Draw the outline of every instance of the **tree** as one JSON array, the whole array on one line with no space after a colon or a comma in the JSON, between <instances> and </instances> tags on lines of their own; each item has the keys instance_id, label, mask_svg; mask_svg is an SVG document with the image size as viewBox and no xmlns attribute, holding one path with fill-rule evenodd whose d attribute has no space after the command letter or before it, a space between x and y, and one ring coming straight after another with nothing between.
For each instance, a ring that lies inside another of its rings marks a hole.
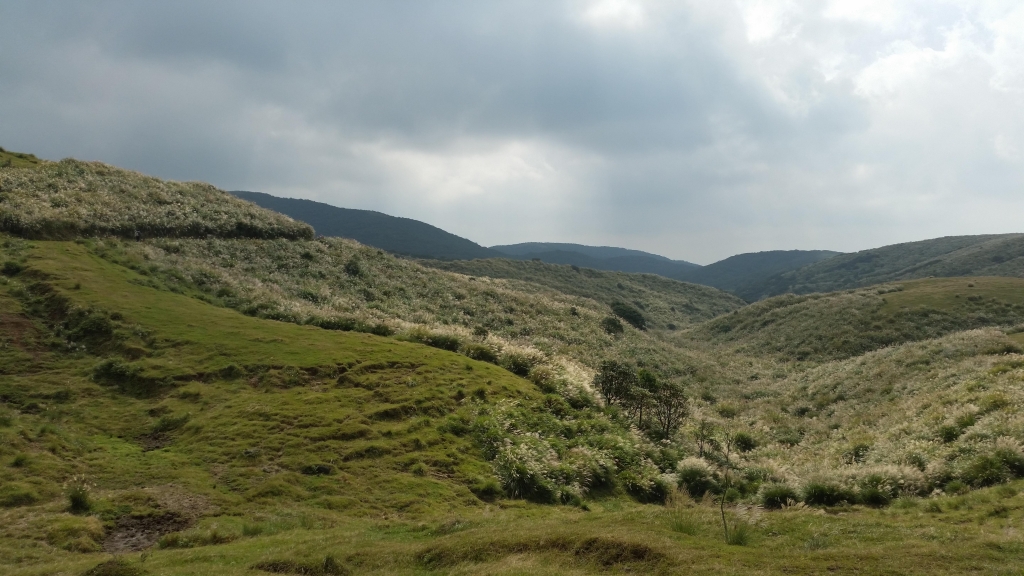
<instances>
[{"instance_id":1,"label":"tree","mask_svg":"<svg viewBox=\"0 0 1024 576\"><path fill-rule=\"evenodd\" d=\"M702 419L698 421L697 428L694 434L698 450L698 456L702 458L709 452L713 450L717 444L714 439L715 429L714 424L710 421L706 419Z\"/></svg>"},{"instance_id":2,"label":"tree","mask_svg":"<svg viewBox=\"0 0 1024 576\"><path fill-rule=\"evenodd\" d=\"M655 385L651 393L652 414L657 422L663 438L669 438L680 425L687 413L687 400L684 388L680 383L669 381L655 381Z\"/></svg>"},{"instance_id":3,"label":"tree","mask_svg":"<svg viewBox=\"0 0 1024 576\"><path fill-rule=\"evenodd\" d=\"M643 429L645 413L649 413L653 405L656 392L660 384L659 380L655 374L645 369L640 369L637 374L636 383L629 392L627 397L624 402L631 416L637 420L637 426Z\"/></svg>"},{"instance_id":4,"label":"tree","mask_svg":"<svg viewBox=\"0 0 1024 576\"><path fill-rule=\"evenodd\" d=\"M637 384L637 374L630 365L614 360L603 361L593 382L595 388L601 395L608 406L625 401L629 398Z\"/></svg>"}]
</instances>

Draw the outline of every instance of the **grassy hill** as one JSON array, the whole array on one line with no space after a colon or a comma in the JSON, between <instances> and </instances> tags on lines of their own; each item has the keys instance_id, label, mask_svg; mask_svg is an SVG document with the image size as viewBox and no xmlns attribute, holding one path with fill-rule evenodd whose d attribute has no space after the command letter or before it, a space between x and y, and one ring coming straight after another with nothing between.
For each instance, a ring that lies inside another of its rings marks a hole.
<instances>
[{"instance_id":1,"label":"grassy hill","mask_svg":"<svg viewBox=\"0 0 1024 576\"><path fill-rule=\"evenodd\" d=\"M235 198L205 183L182 183L165 181L100 163L66 159L59 162L43 162L28 168L11 167L0 169L0 230L31 238L72 238L81 236L110 235L131 238L138 232L144 237L158 236L204 238L208 236L239 238L312 238L313 232L309 226Z\"/></svg>"},{"instance_id":2,"label":"grassy hill","mask_svg":"<svg viewBox=\"0 0 1024 576\"><path fill-rule=\"evenodd\" d=\"M793 250L789 251L769 251L736 255L708 265L671 276L677 279L711 286L731 292L751 302L758 300L764 295L758 292L760 285L770 277L834 257L838 252L820 250L816 251Z\"/></svg>"},{"instance_id":3,"label":"grassy hill","mask_svg":"<svg viewBox=\"0 0 1024 576\"><path fill-rule=\"evenodd\" d=\"M1024 279L990 277L911 280L901 283L835 293L807 295L785 295L767 299L701 325L691 333L695 338L736 347L746 353L758 355L774 355L787 360L828 360L852 357L887 346L935 338L959 331L988 327L1003 327L1009 329L1024 325Z\"/></svg>"},{"instance_id":4,"label":"grassy hill","mask_svg":"<svg viewBox=\"0 0 1024 576\"><path fill-rule=\"evenodd\" d=\"M425 223L413 219L396 217L373 211L341 208L318 202L307 200L275 197L264 193L237 191L231 193L240 198L310 224L320 235L353 239L365 245L376 247L397 254L423 258L456 259L490 258L499 256L499 253Z\"/></svg>"},{"instance_id":5,"label":"grassy hill","mask_svg":"<svg viewBox=\"0 0 1024 576\"><path fill-rule=\"evenodd\" d=\"M648 317L653 328L676 329L707 320L736 309L744 304L741 300L716 289L668 279L652 274L635 274L591 269L542 262L499 259L447 262L423 261L425 265L470 276L515 280L538 285L566 294L578 296L609 304L616 301L631 303Z\"/></svg>"},{"instance_id":6,"label":"grassy hill","mask_svg":"<svg viewBox=\"0 0 1024 576\"><path fill-rule=\"evenodd\" d=\"M931 277L980 276L1024 277L1024 234L1005 234L1001 235L957 236L894 245L842 255L774 276L745 289L748 293L769 296L790 292L800 294L841 290L889 282Z\"/></svg>"},{"instance_id":7,"label":"grassy hill","mask_svg":"<svg viewBox=\"0 0 1024 576\"><path fill-rule=\"evenodd\" d=\"M2 191L4 215L12 221L34 222L37 204L60 189L74 189L76 211L51 205L65 228L29 227L0 234L0 568L3 574L296 574L889 573L912 574L1012 573L1024 560L1017 529L1024 518L1023 332L1024 280L1010 278L926 279L822 295L778 297L749 306L715 289L660 278L505 260L432 264L440 267L479 266L459 272L433 268L348 240L265 235L300 224L209 189L207 203L137 242L96 228L90 208L104 202L135 212L138 223L161 214L158 190L178 185L144 180L120 190L88 185L103 166L90 165ZM249 209L257 237L235 237L218 223L235 217ZM22 182L34 169L0 168L0 182ZM659 429L668 397L679 421ZM193 224L223 235L188 236Z\"/></svg>"}]
</instances>

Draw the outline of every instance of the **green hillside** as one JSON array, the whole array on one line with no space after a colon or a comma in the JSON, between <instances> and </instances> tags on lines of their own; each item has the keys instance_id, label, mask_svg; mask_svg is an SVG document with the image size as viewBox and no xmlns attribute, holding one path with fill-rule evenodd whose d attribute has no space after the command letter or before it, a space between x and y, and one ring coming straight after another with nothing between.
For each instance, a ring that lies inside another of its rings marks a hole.
<instances>
[{"instance_id":1,"label":"green hillside","mask_svg":"<svg viewBox=\"0 0 1024 576\"><path fill-rule=\"evenodd\" d=\"M788 272L781 273L744 289L747 293L770 296L789 292L800 294L841 290L889 282L932 277L989 276L1024 277L1024 234L1005 234L1001 235L957 236L894 245L841 255Z\"/></svg>"},{"instance_id":2,"label":"green hillside","mask_svg":"<svg viewBox=\"0 0 1024 576\"><path fill-rule=\"evenodd\" d=\"M1024 560L1018 529L1024 518L1024 279L996 277L920 279L828 294L780 296L748 306L719 290L660 278L505 260L421 264L343 238L309 239L310 228L201 185L167 183L100 165L67 161L0 170L3 218L23 225L0 233L0 574L181 574L775 574L923 574L1012 573ZM114 207L125 212L120 221L95 219ZM151 231L136 242L125 223ZM189 209L169 210L162 197Z\"/></svg>"},{"instance_id":3,"label":"green hillside","mask_svg":"<svg viewBox=\"0 0 1024 576\"><path fill-rule=\"evenodd\" d=\"M39 166L44 162L31 154L8 151L0 147L0 168L34 168Z\"/></svg>"},{"instance_id":4,"label":"green hillside","mask_svg":"<svg viewBox=\"0 0 1024 576\"><path fill-rule=\"evenodd\" d=\"M783 251L779 250L736 255L714 263L678 274L671 277L690 282L711 286L731 292L751 302L758 300L764 295L758 292L764 281L773 276L831 258L840 253L823 250L799 250Z\"/></svg>"},{"instance_id":5,"label":"green hillside","mask_svg":"<svg viewBox=\"0 0 1024 576\"><path fill-rule=\"evenodd\" d=\"M382 249L396 254L424 258L455 259L487 258L501 256L498 252L486 248L436 227L413 219L396 217L373 211L342 208L319 202L301 199L281 198L258 192L235 191L231 194L267 209L284 214L313 226L319 235L353 239L365 245Z\"/></svg>"},{"instance_id":6,"label":"green hillside","mask_svg":"<svg viewBox=\"0 0 1024 576\"><path fill-rule=\"evenodd\" d=\"M984 277L913 280L900 283L843 292L797 296L787 295L767 299L699 326L690 334L694 338L735 347L745 353L757 355L772 355L789 360L828 360L852 357L887 346L935 338L955 332L986 327L1024 327L1024 279Z\"/></svg>"},{"instance_id":7,"label":"green hillside","mask_svg":"<svg viewBox=\"0 0 1024 576\"><path fill-rule=\"evenodd\" d=\"M540 262L499 259L448 262L422 261L424 265L471 276L508 279L540 285L563 293L582 297L609 304L615 301L630 302L651 319L653 325L658 328L681 327L712 318L736 309L744 303L737 298L713 288L668 279L655 275L606 271Z\"/></svg>"}]
</instances>

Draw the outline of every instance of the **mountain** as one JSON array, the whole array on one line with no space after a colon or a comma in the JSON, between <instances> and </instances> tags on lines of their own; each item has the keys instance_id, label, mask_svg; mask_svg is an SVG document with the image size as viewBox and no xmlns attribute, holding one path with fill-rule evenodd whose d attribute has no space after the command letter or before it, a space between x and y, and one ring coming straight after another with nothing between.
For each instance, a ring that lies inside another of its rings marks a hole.
<instances>
[{"instance_id":1,"label":"mountain","mask_svg":"<svg viewBox=\"0 0 1024 576\"><path fill-rule=\"evenodd\" d=\"M604 260L625 257L640 257L698 267L698 265L683 261L675 261L666 257L636 250L615 247L595 246L567 243L530 242L517 244L492 246L491 249L510 255L524 257L529 257L534 254L571 252L576 253L599 260Z\"/></svg>"},{"instance_id":2,"label":"mountain","mask_svg":"<svg viewBox=\"0 0 1024 576\"><path fill-rule=\"evenodd\" d=\"M1024 234L1002 234L997 235L954 236L893 245L836 256L795 270L781 273L743 288L746 293L767 296L790 292L798 294L834 291L888 282L930 277L983 276L1024 277Z\"/></svg>"},{"instance_id":3,"label":"mountain","mask_svg":"<svg viewBox=\"0 0 1024 576\"><path fill-rule=\"evenodd\" d=\"M686 271L673 277L678 279L714 287L731 292L749 301L756 301L762 296L756 288L768 278L777 274L795 269L836 256L839 252L820 250L813 251L797 250L788 251L768 251L735 255L709 265Z\"/></svg>"},{"instance_id":4,"label":"mountain","mask_svg":"<svg viewBox=\"0 0 1024 576\"><path fill-rule=\"evenodd\" d=\"M502 253L509 257L527 260L537 260L554 264L567 264L583 268L651 274L658 274L667 278L674 278L692 269L700 268L700 266L681 260L672 260L663 256L637 250L607 246L586 246L582 244L568 244L552 242L528 242L521 244L513 244L505 246L492 246L491 249Z\"/></svg>"},{"instance_id":5,"label":"mountain","mask_svg":"<svg viewBox=\"0 0 1024 576\"><path fill-rule=\"evenodd\" d=\"M341 208L318 202L300 199L282 198L259 192L235 191L231 194L260 206L286 215L309 224L322 236L351 238L361 243L401 255L448 260L501 257L501 253L486 248L436 227L413 219L391 216L375 211Z\"/></svg>"},{"instance_id":6,"label":"mountain","mask_svg":"<svg viewBox=\"0 0 1024 576\"><path fill-rule=\"evenodd\" d=\"M759 298L759 286L769 277L835 256L838 252L820 250L816 251L793 250L789 251L769 251L736 255L706 266L702 266L636 250L612 247L601 247L562 243L533 243L494 246L490 248L515 258L539 260L546 263L572 265L583 268L623 272L657 274L667 278L709 286L734 293L750 302Z\"/></svg>"}]
</instances>

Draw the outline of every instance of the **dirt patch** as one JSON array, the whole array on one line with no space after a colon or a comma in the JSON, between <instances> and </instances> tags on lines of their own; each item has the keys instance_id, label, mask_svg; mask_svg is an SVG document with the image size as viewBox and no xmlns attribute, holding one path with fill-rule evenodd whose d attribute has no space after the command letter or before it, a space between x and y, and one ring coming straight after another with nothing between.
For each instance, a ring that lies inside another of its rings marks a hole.
<instances>
[{"instance_id":1,"label":"dirt patch","mask_svg":"<svg viewBox=\"0 0 1024 576\"><path fill-rule=\"evenodd\" d=\"M3 332L0 336L9 341L12 346L24 352L31 353L34 357L38 357L39 353L39 348L36 344L41 336L41 333L28 317L22 314L4 313L0 313L0 324L3 328Z\"/></svg>"},{"instance_id":2,"label":"dirt patch","mask_svg":"<svg viewBox=\"0 0 1024 576\"><path fill-rule=\"evenodd\" d=\"M159 515L138 517L126 516L118 519L113 529L109 531L103 542L103 551L110 553L140 551L151 547L165 534L180 531L187 528L192 524L192 520L188 518L175 513L167 513Z\"/></svg>"}]
</instances>

